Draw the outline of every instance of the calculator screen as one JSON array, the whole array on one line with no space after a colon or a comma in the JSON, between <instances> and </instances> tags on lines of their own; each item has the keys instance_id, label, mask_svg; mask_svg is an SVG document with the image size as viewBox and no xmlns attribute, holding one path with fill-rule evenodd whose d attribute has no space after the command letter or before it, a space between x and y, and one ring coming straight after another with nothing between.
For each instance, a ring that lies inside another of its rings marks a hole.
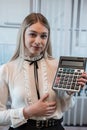
<instances>
[{"instance_id":1,"label":"calculator screen","mask_svg":"<svg viewBox=\"0 0 87 130\"><path fill-rule=\"evenodd\" d=\"M75 66L81 66L79 67L83 66L83 60L82 62L78 61L73 61L63 60L62 63L62 65Z\"/></svg>"}]
</instances>

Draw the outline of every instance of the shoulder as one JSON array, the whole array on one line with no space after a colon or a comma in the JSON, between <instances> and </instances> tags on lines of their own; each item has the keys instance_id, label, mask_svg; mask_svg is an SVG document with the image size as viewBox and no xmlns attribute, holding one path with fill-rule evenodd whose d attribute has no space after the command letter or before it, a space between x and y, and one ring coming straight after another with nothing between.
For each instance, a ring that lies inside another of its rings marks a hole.
<instances>
[{"instance_id":1,"label":"shoulder","mask_svg":"<svg viewBox=\"0 0 87 130\"><path fill-rule=\"evenodd\" d=\"M2 64L0 67L0 74L6 71L7 71L7 62L6 64Z\"/></svg>"},{"instance_id":2,"label":"shoulder","mask_svg":"<svg viewBox=\"0 0 87 130\"><path fill-rule=\"evenodd\" d=\"M11 78L13 77L19 73L19 67L18 69L19 63L19 61L17 60L15 60L4 64L0 66L0 80L6 80L8 83L9 78L13 79Z\"/></svg>"},{"instance_id":3,"label":"shoulder","mask_svg":"<svg viewBox=\"0 0 87 130\"><path fill-rule=\"evenodd\" d=\"M57 69L58 65L58 59L57 59L50 57L46 59L47 64L51 67Z\"/></svg>"},{"instance_id":4,"label":"shoulder","mask_svg":"<svg viewBox=\"0 0 87 130\"><path fill-rule=\"evenodd\" d=\"M6 79L7 75L8 75L8 71L7 64L4 64L0 66L0 83L1 81L1 80Z\"/></svg>"},{"instance_id":5,"label":"shoulder","mask_svg":"<svg viewBox=\"0 0 87 130\"><path fill-rule=\"evenodd\" d=\"M4 64L0 66L0 73L7 73L7 72L15 69L18 64L18 60L15 60Z\"/></svg>"}]
</instances>

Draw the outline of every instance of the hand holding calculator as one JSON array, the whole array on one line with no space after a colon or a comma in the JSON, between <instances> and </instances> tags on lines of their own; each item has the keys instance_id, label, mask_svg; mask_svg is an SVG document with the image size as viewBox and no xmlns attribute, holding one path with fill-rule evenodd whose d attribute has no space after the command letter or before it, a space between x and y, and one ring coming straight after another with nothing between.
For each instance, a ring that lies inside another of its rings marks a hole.
<instances>
[{"instance_id":1,"label":"hand holding calculator","mask_svg":"<svg viewBox=\"0 0 87 130\"><path fill-rule=\"evenodd\" d=\"M56 74L54 80L52 88L55 90L59 89L69 91L75 91L79 92L80 91L80 87L82 87L78 84L77 79L80 78L86 67L86 59L82 57L73 57L65 56L61 56L59 62L59 63Z\"/></svg>"}]
</instances>

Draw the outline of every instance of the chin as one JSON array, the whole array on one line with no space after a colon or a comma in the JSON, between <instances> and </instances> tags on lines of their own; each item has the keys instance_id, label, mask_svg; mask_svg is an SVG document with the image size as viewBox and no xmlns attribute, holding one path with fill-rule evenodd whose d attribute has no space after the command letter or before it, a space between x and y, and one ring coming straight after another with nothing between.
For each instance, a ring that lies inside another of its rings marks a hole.
<instances>
[{"instance_id":1,"label":"chin","mask_svg":"<svg viewBox=\"0 0 87 130\"><path fill-rule=\"evenodd\" d=\"M31 56L35 57L36 56L40 55L40 53L32 53Z\"/></svg>"}]
</instances>

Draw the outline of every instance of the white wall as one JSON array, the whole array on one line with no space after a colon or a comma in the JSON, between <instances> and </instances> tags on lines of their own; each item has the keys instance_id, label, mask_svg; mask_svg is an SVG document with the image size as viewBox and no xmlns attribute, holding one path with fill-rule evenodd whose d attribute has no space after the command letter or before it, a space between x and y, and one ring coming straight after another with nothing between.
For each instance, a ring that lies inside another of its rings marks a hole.
<instances>
[{"instance_id":1,"label":"white wall","mask_svg":"<svg viewBox=\"0 0 87 130\"><path fill-rule=\"evenodd\" d=\"M0 0L0 63L2 64L5 62L7 62L15 48L17 33L21 23L24 18L28 13L33 12L40 12L44 14L47 18L50 24L51 28L51 36L53 52L53 56L57 58L59 58L60 55L68 55L81 56L85 56L87 57L87 15L87 0L6 0ZM69 120L70 112L68 115L69 118L65 117L66 120ZM81 125L81 122L84 114L83 112L80 123ZM82 120L85 121L83 120L87 121L87 119ZM2 128L0 128L0 130L2 130ZM72 122L76 123L73 121L72 121ZM85 108L87 107L86 105ZM7 56L8 54L8 58Z\"/></svg>"}]
</instances>

